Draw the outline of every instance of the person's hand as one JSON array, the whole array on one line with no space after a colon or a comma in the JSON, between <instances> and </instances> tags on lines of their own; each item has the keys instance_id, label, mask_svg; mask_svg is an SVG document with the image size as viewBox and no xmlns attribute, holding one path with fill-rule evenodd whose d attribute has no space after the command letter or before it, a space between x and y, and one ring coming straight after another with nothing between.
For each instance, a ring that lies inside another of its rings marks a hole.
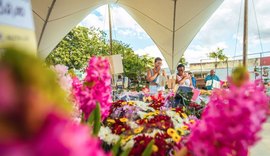
<instances>
[{"instance_id":1,"label":"person's hand","mask_svg":"<svg viewBox=\"0 0 270 156\"><path fill-rule=\"evenodd\" d=\"M159 65L156 69L155 67L155 73L158 73L159 75L161 68Z\"/></svg>"},{"instance_id":2,"label":"person's hand","mask_svg":"<svg viewBox=\"0 0 270 156\"><path fill-rule=\"evenodd\" d=\"M183 75L183 79L188 79L189 78L187 73L184 73Z\"/></svg>"}]
</instances>

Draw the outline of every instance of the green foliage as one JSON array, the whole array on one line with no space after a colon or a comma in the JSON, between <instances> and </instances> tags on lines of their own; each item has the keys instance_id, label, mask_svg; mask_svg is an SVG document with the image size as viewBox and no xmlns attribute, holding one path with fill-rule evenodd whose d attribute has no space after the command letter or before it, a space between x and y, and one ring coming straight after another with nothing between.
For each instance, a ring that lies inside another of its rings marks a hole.
<instances>
[{"instance_id":1,"label":"green foliage","mask_svg":"<svg viewBox=\"0 0 270 156\"><path fill-rule=\"evenodd\" d=\"M88 122L88 123L90 126L93 125L93 135L97 136L99 132L101 125L101 117L100 108L100 104L98 103L97 102L96 107L92 112L89 117Z\"/></svg>"},{"instance_id":2,"label":"green foliage","mask_svg":"<svg viewBox=\"0 0 270 156\"><path fill-rule=\"evenodd\" d=\"M99 30L98 29L81 27L80 26L73 29L72 29L56 47L49 55L46 59L46 63L54 65L59 64L63 64L67 66L71 69L72 68L79 69L87 65L87 62L91 56L96 55L106 55L107 53L107 48L106 39L105 41L106 34Z\"/></svg>"},{"instance_id":3,"label":"green foliage","mask_svg":"<svg viewBox=\"0 0 270 156\"><path fill-rule=\"evenodd\" d=\"M121 147L120 148L121 142L122 139L120 138L114 146L113 145L112 152L113 156L117 156L119 152Z\"/></svg>"},{"instance_id":4,"label":"green foliage","mask_svg":"<svg viewBox=\"0 0 270 156\"><path fill-rule=\"evenodd\" d=\"M122 152L120 156L128 156L132 148L130 148Z\"/></svg>"},{"instance_id":5,"label":"green foliage","mask_svg":"<svg viewBox=\"0 0 270 156\"><path fill-rule=\"evenodd\" d=\"M210 52L208 56L210 57L208 58L212 58L215 59L215 68L217 68L218 62L219 61L224 61L222 62L227 61L228 57L223 53L224 51L224 49L217 48L217 50L212 52Z\"/></svg>"},{"instance_id":6,"label":"green foliage","mask_svg":"<svg viewBox=\"0 0 270 156\"><path fill-rule=\"evenodd\" d=\"M88 61L90 57L95 55L98 56L104 56L109 55L109 44L106 39L106 33L98 29L93 28L89 28L78 26L71 30L64 38L48 56L46 59L46 63L50 65L63 64L69 67L69 69L81 69L87 66ZM113 54L121 54L123 58L124 75L131 78L139 79L144 76L149 68L153 67L154 58L152 58L146 55L140 57L136 55L130 46L120 41L113 40Z\"/></svg>"},{"instance_id":7,"label":"green foliage","mask_svg":"<svg viewBox=\"0 0 270 156\"><path fill-rule=\"evenodd\" d=\"M187 65L189 63L185 61L187 60L183 57L185 56L182 56L179 61L179 64Z\"/></svg>"},{"instance_id":8,"label":"green foliage","mask_svg":"<svg viewBox=\"0 0 270 156\"><path fill-rule=\"evenodd\" d=\"M149 143L142 154L142 156L150 156L152 153L152 149L154 144L154 140L150 140L152 141L150 142Z\"/></svg>"}]
</instances>

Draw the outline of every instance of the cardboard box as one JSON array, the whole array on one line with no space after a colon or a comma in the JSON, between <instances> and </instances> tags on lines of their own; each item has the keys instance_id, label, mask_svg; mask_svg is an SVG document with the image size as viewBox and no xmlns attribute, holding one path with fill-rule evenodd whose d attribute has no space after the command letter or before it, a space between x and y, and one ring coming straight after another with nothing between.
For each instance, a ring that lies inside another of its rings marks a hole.
<instances>
[{"instance_id":1,"label":"cardboard box","mask_svg":"<svg viewBox=\"0 0 270 156\"><path fill-rule=\"evenodd\" d=\"M122 58L121 54L117 54L119 55L113 55L106 57L109 59L110 65L110 72L113 76L115 74L119 74L123 73L123 69Z\"/></svg>"},{"instance_id":2,"label":"cardboard box","mask_svg":"<svg viewBox=\"0 0 270 156\"><path fill-rule=\"evenodd\" d=\"M170 76L167 82L168 88L170 89L174 89L176 80L174 76Z\"/></svg>"}]
</instances>

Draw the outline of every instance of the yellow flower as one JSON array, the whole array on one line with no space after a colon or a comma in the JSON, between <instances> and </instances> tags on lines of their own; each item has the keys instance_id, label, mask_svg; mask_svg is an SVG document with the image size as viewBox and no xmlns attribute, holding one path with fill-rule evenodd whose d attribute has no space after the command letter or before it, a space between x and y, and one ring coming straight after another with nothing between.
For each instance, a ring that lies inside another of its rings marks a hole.
<instances>
[{"instance_id":1,"label":"yellow flower","mask_svg":"<svg viewBox=\"0 0 270 156\"><path fill-rule=\"evenodd\" d=\"M190 123L193 124L195 123L195 120L190 120Z\"/></svg>"},{"instance_id":2,"label":"yellow flower","mask_svg":"<svg viewBox=\"0 0 270 156\"><path fill-rule=\"evenodd\" d=\"M184 130L183 130L180 128L179 127L176 131L181 135L184 135Z\"/></svg>"},{"instance_id":3,"label":"yellow flower","mask_svg":"<svg viewBox=\"0 0 270 156\"><path fill-rule=\"evenodd\" d=\"M134 136L132 135L125 137L121 140L121 144L124 144L128 141Z\"/></svg>"},{"instance_id":4,"label":"yellow flower","mask_svg":"<svg viewBox=\"0 0 270 156\"><path fill-rule=\"evenodd\" d=\"M123 122L127 122L129 120L126 118L120 118L120 121Z\"/></svg>"},{"instance_id":5,"label":"yellow flower","mask_svg":"<svg viewBox=\"0 0 270 156\"><path fill-rule=\"evenodd\" d=\"M147 117L155 115L155 112L151 112L147 113L144 117L144 118L148 118Z\"/></svg>"},{"instance_id":6,"label":"yellow flower","mask_svg":"<svg viewBox=\"0 0 270 156\"><path fill-rule=\"evenodd\" d=\"M133 101L129 101L128 104L129 105L133 105L135 103Z\"/></svg>"},{"instance_id":7,"label":"yellow flower","mask_svg":"<svg viewBox=\"0 0 270 156\"><path fill-rule=\"evenodd\" d=\"M143 127L139 127L135 129L134 128L134 133L138 134L139 133L144 129Z\"/></svg>"},{"instance_id":8,"label":"yellow flower","mask_svg":"<svg viewBox=\"0 0 270 156\"><path fill-rule=\"evenodd\" d=\"M154 144L152 147L152 151L154 152L158 152L158 147Z\"/></svg>"},{"instance_id":9,"label":"yellow flower","mask_svg":"<svg viewBox=\"0 0 270 156\"><path fill-rule=\"evenodd\" d=\"M126 105L128 103L126 102L122 102L122 105Z\"/></svg>"},{"instance_id":10,"label":"yellow flower","mask_svg":"<svg viewBox=\"0 0 270 156\"><path fill-rule=\"evenodd\" d=\"M185 113L181 113L181 115L182 115L184 119L188 117Z\"/></svg>"},{"instance_id":11,"label":"yellow flower","mask_svg":"<svg viewBox=\"0 0 270 156\"><path fill-rule=\"evenodd\" d=\"M178 134L174 134L172 137L173 141L177 143L181 140L181 138Z\"/></svg>"},{"instance_id":12,"label":"yellow flower","mask_svg":"<svg viewBox=\"0 0 270 156\"><path fill-rule=\"evenodd\" d=\"M115 123L115 120L113 119L107 119L107 122L110 123Z\"/></svg>"},{"instance_id":13,"label":"yellow flower","mask_svg":"<svg viewBox=\"0 0 270 156\"><path fill-rule=\"evenodd\" d=\"M176 131L174 129L170 128L167 130L167 134L172 137L175 133L176 135Z\"/></svg>"},{"instance_id":14,"label":"yellow flower","mask_svg":"<svg viewBox=\"0 0 270 156\"><path fill-rule=\"evenodd\" d=\"M184 130L188 130L189 127L185 125L186 126L182 126L181 129Z\"/></svg>"}]
</instances>

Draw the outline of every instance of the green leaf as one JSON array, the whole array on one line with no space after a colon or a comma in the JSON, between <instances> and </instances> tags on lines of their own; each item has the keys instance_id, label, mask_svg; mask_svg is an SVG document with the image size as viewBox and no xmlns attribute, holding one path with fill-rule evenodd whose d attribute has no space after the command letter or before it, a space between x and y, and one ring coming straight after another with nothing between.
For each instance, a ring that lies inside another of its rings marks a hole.
<instances>
[{"instance_id":1,"label":"green leaf","mask_svg":"<svg viewBox=\"0 0 270 156\"><path fill-rule=\"evenodd\" d=\"M98 102L96 105L96 108L93 110L88 118L88 121L87 121L90 127L91 126L93 125L93 135L97 136L99 132L101 125L101 120L100 109L100 105Z\"/></svg>"},{"instance_id":2,"label":"green leaf","mask_svg":"<svg viewBox=\"0 0 270 156\"><path fill-rule=\"evenodd\" d=\"M88 123L91 127L93 125L94 121L94 119L95 111L93 111L88 118Z\"/></svg>"},{"instance_id":3,"label":"green leaf","mask_svg":"<svg viewBox=\"0 0 270 156\"><path fill-rule=\"evenodd\" d=\"M112 150L113 156L117 156L118 153L120 148L122 138L121 140L121 137L113 147Z\"/></svg>"},{"instance_id":4,"label":"green leaf","mask_svg":"<svg viewBox=\"0 0 270 156\"><path fill-rule=\"evenodd\" d=\"M120 156L128 156L132 148L130 148L122 152Z\"/></svg>"},{"instance_id":5,"label":"green leaf","mask_svg":"<svg viewBox=\"0 0 270 156\"><path fill-rule=\"evenodd\" d=\"M151 140L151 141L147 146L142 154L142 156L150 156L152 153L152 148L154 144L154 140Z\"/></svg>"},{"instance_id":6,"label":"green leaf","mask_svg":"<svg viewBox=\"0 0 270 156\"><path fill-rule=\"evenodd\" d=\"M85 123L85 114L83 113L82 112L81 123Z\"/></svg>"},{"instance_id":7,"label":"green leaf","mask_svg":"<svg viewBox=\"0 0 270 156\"><path fill-rule=\"evenodd\" d=\"M101 119L100 108L100 104L98 103L97 102L96 107L94 111L94 124L93 135L97 136L99 132L101 125Z\"/></svg>"}]
</instances>

